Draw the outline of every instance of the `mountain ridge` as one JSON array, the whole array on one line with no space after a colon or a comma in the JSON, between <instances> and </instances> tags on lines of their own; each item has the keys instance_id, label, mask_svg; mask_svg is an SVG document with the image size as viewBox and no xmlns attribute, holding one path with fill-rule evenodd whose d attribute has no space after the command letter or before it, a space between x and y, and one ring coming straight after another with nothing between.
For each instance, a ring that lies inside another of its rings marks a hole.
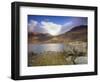
<instances>
[{"instance_id":1,"label":"mountain ridge","mask_svg":"<svg viewBox=\"0 0 100 82\"><path fill-rule=\"evenodd\" d=\"M86 43L87 39L87 25L79 25L81 26L77 26L71 29L71 30L60 35L54 36L49 35L51 34L45 33L36 33L34 34L33 32L33 36L32 34L31 39L32 37L31 42L29 39L29 43L32 43L30 42L35 43L63 43L69 41L85 41ZM29 38L30 39L30 35Z\"/></svg>"}]
</instances>

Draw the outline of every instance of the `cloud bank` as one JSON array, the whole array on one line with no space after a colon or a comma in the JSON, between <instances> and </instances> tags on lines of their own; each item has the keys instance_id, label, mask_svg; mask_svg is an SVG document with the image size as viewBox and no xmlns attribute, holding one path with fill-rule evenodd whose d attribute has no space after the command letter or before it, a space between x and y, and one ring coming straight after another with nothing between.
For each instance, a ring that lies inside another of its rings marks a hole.
<instances>
[{"instance_id":1,"label":"cloud bank","mask_svg":"<svg viewBox=\"0 0 100 82\"><path fill-rule=\"evenodd\" d=\"M28 32L33 32L44 33L48 33L54 36L62 34L69 31L70 30L74 27L80 25L82 24L80 23L81 24L77 23L82 20L76 20L70 21L62 25L61 24L57 24L52 22L44 21L39 22L34 20L31 20L28 25Z\"/></svg>"}]
</instances>

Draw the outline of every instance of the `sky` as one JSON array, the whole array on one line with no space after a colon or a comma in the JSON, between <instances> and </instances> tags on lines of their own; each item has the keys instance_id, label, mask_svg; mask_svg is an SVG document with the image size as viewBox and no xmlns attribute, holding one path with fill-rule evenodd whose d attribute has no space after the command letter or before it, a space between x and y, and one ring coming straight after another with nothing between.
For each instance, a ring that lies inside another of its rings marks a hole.
<instances>
[{"instance_id":1,"label":"sky","mask_svg":"<svg viewBox=\"0 0 100 82\"><path fill-rule=\"evenodd\" d=\"M70 30L76 26L83 25L87 25L88 21L87 23L88 20L87 17L79 17L65 16L53 16L39 15L28 15L28 32L34 32L38 33L36 32L41 33L48 33L54 36L62 34Z\"/></svg>"}]
</instances>

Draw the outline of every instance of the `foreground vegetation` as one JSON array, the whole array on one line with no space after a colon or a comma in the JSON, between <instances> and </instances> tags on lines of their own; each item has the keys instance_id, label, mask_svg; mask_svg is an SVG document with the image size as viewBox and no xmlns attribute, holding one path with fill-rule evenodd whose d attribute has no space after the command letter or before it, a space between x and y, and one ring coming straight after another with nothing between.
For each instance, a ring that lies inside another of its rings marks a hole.
<instances>
[{"instance_id":1,"label":"foreground vegetation","mask_svg":"<svg viewBox=\"0 0 100 82\"><path fill-rule=\"evenodd\" d=\"M42 52L44 53L36 53L30 52L28 55L28 66L41 66L56 65L70 65L77 64L77 62L75 62L76 58L80 56L88 57L87 56L87 43L85 42L72 42L68 44L65 44L66 47L64 48L63 52L48 51Z\"/></svg>"}]
</instances>

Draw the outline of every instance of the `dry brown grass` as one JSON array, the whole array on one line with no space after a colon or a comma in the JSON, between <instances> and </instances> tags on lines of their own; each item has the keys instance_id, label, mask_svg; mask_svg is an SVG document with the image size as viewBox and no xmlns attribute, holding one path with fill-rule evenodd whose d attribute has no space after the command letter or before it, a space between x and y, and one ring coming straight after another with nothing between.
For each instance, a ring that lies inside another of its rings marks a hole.
<instances>
[{"instance_id":1,"label":"dry brown grass","mask_svg":"<svg viewBox=\"0 0 100 82\"><path fill-rule=\"evenodd\" d=\"M63 54L59 53L52 52L51 54L47 54L35 55L31 55L28 60L29 60L28 64L30 65L28 66L42 66L55 65L66 65L71 64L71 63L67 61L65 56ZM29 55L30 55L30 54L29 53Z\"/></svg>"}]
</instances>

